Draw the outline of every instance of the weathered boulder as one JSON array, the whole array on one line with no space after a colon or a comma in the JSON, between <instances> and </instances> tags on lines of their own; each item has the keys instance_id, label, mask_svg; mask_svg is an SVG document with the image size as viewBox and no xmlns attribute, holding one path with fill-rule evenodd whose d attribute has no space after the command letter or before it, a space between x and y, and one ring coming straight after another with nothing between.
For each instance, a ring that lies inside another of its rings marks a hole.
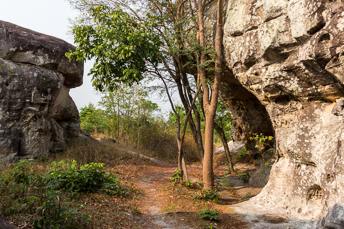
<instances>
[{"instance_id":1,"label":"weathered boulder","mask_svg":"<svg viewBox=\"0 0 344 229\"><path fill-rule=\"evenodd\" d=\"M232 70L232 74L228 74L224 86L222 95L228 100L227 104L232 112L242 120L241 131L245 131L245 125L250 133L261 130L255 123L262 123L262 131L267 130L270 122L274 134L277 153L279 158L272 168L268 183L259 195L240 205L240 209L255 209L251 206L257 206L270 212L285 214L289 218L306 220L316 225L322 217L327 216L322 226L335 224L340 228L344 228L341 213L335 213L344 203L344 42L344 2L340 0L257 0L236 0L228 2L225 26L224 46L227 66ZM235 96L236 90L244 91L244 96ZM339 214L341 219L335 219ZM250 99L245 99L248 94Z\"/></svg>"},{"instance_id":2,"label":"weathered boulder","mask_svg":"<svg viewBox=\"0 0 344 229\"><path fill-rule=\"evenodd\" d=\"M73 46L59 39L32 31L0 20L0 158L6 155L17 156L26 156L35 157L63 150L68 139L77 136L79 132L79 116L78 111L72 99L69 95L69 89L81 85L83 76L83 64L69 61L64 55L67 51L73 48Z\"/></svg>"}]
</instances>

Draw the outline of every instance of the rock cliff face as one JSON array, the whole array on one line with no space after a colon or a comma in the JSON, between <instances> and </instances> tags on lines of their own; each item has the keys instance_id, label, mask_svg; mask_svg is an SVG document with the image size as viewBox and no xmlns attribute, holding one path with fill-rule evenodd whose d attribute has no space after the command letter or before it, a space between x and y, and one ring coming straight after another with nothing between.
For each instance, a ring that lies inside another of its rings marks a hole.
<instances>
[{"instance_id":1,"label":"rock cliff face","mask_svg":"<svg viewBox=\"0 0 344 229\"><path fill-rule=\"evenodd\" d=\"M272 122L272 131L275 137L278 160L273 166L268 183L260 194L241 206L255 206L274 212L280 212L292 218L307 220L318 227L325 226L344 229L344 2L339 0L234 0L228 2L225 29L224 45L227 65L234 72L226 77L226 82L239 82L235 85L227 83L223 94L227 99L230 109L238 113L247 126L254 127L257 119L263 130ZM240 106L235 106L236 96L228 95L228 91L233 94L238 87L252 95L253 99L247 102L241 99ZM267 111L266 115L258 115L253 119L254 106ZM239 112L243 110L252 110L248 112Z\"/></svg>"},{"instance_id":2,"label":"rock cliff face","mask_svg":"<svg viewBox=\"0 0 344 229\"><path fill-rule=\"evenodd\" d=\"M81 86L83 77L83 64L69 61L65 56L66 52L74 47L59 39L29 30L0 20L0 159L16 156L30 156L35 157L63 150L67 141L79 134L79 116L78 111L69 93L70 88Z\"/></svg>"}]
</instances>

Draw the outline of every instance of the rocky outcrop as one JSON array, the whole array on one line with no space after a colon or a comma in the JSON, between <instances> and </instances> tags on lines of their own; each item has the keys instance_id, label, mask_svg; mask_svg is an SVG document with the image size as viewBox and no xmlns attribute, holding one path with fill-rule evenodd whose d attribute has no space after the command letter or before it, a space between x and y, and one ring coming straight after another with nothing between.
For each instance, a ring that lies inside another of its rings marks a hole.
<instances>
[{"instance_id":1,"label":"rocky outcrop","mask_svg":"<svg viewBox=\"0 0 344 229\"><path fill-rule=\"evenodd\" d=\"M4 21L0 21L0 158L18 156L25 156L36 157L63 150L68 139L79 135L79 116L78 111L69 93L70 88L81 86L83 77L83 64L69 61L64 54L75 47L59 39L29 30Z\"/></svg>"},{"instance_id":2,"label":"rocky outcrop","mask_svg":"<svg viewBox=\"0 0 344 229\"><path fill-rule=\"evenodd\" d=\"M229 102L227 103L231 110L240 114L245 126L254 127L257 119L264 125L263 131L271 122L279 160L273 165L268 183L260 194L241 206L252 206L244 209L253 209L253 205L272 212L284 214L290 218L308 220L315 227L327 227L327 225L337 225L333 228L344 228L342 211L344 204L344 2L340 0L276 0L272 1L258 0L236 0L228 2L225 26L224 46L227 66L234 72L227 76L226 82L240 82L224 85L225 89L223 95ZM251 94L253 99L239 99L239 106L235 105L236 97L231 95L237 89L247 91L246 95ZM256 111L266 110L267 114L254 116ZM246 109L250 112L240 112Z\"/></svg>"}]
</instances>

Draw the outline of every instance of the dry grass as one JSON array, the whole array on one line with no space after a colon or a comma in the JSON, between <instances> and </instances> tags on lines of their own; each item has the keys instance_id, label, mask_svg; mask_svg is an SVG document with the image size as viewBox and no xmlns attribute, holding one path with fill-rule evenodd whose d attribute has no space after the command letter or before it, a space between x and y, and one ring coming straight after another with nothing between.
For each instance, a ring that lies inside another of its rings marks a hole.
<instances>
[{"instance_id":1,"label":"dry grass","mask_svg":"<svg viewBox=\"0 0 344 229\"><path fill-rule=\"evenodd\" d=\"M123 163L123 162L127 163L131 163L131 162L135 163L139 158L129 154L122 148L116 144L108 142L103 142L93 139L86 139L81 138L71 141L66 151L60 154L57 154L52 157L53 160L69 159L73 159L79 161L77 162L82 163L99 162L104 163L108 166L110 166Z\"/></svg>"},{"instance_id":2,"label":"dry grass","mask_svg":"<svg viewBox=\"0 0 344 229\"><path fill-rule=\"evenodd\" d=\"M150 133L149 132L150 136L143 136L138 147L137 143L128 141L128 139L116 139L116 145L127 148L128 150L135 151L139 152L147 156L156 158L157 159L172 163L176 162L177 158L177 145L176 140L174 134L166 133ZM197 152L197 147L190 133L186 133L184 141L184 150L186 159L188 162L192 162L201 161ZM104 143L113 144L110 137L103 133L93 133L92 137Z\"/></svg>"}]
</instances>

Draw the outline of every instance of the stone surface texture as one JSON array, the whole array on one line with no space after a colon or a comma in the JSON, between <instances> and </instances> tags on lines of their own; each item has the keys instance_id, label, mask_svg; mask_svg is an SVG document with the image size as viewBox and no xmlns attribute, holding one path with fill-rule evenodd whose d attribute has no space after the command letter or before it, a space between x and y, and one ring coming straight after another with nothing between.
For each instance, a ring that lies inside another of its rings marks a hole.
<instances>
[{"instance_id":1,"label":"stone surface texture","mask_svg":"<svg viewBox=\"0 0 344 229\"><path fill-rule=\"evenodd\" d=\"M32 31L4 21L0 21L0 159L18 156L38 157L63 150L68 140L79 135L79 116L77 108L69 94L69 89L82 85L83 73L83 64L69 61L64 54L75 47L59 39Z\"/></svg>"},{"instance_id":2,"label":"stone surface texture","mask_svg":"<svg viewBox=\"0 0 344 229\"><path fill-rule=\"evenodd\" d=\"M274 134L278 161L273 165L268 183L259 195L240 205L238 209L253 209L252 205L270 212L279 212L292 219L309 221L315 228L344 228L344 93L344 0L228 0L224 33L224 48L227 67L233 71L226 76L226 84L221 92L235 117L239 115L244 123L237 126L253 126L248 135L262 127ZM235 96L236 90L247 91L246 101L240 96ZM256 114L260 110L265 110L267 115ZM269 130L269 122L273 129Z\"/></svg>"}]
</instances>

